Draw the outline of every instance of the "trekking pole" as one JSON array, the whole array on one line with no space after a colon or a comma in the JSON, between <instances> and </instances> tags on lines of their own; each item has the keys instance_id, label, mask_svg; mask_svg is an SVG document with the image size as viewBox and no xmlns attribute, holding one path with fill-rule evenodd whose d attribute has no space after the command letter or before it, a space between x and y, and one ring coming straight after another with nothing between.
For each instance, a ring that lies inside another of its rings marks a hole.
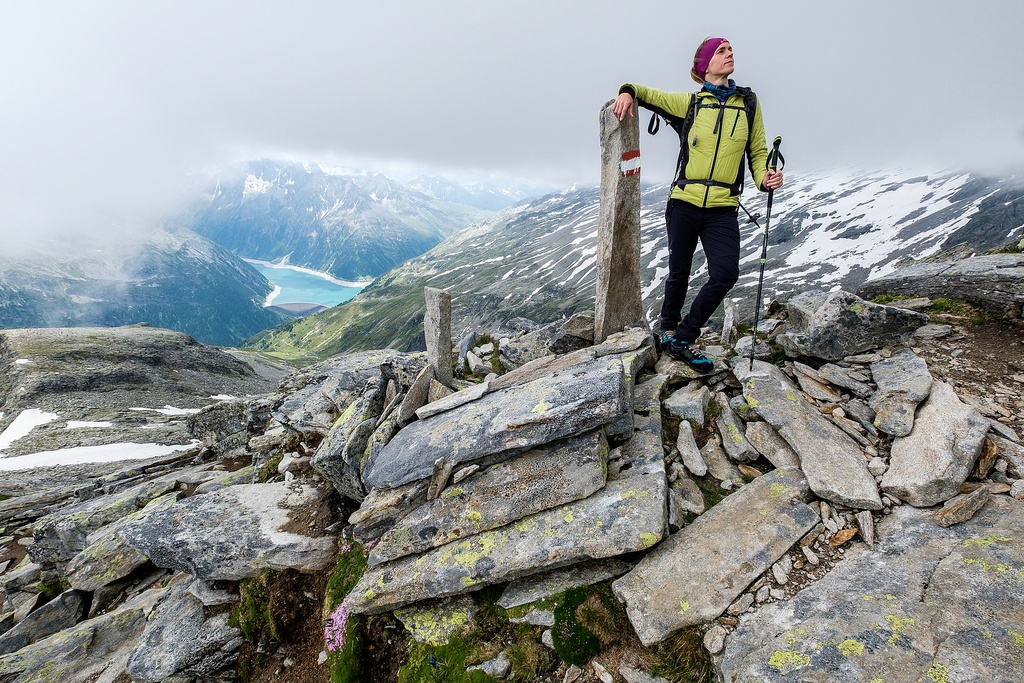
<instances>
[{"instance_id":1,"label":"trekking pole","mask_svg":"<svg viewBox=\"0 0 1024 683\"><path fill-rule=\"evenodd\" d=\"M773 199L774 189L769 189L768 193L762 250L760 258L760 271L755 306L754 326L752 333L752 339L749 362L749 371L752 371L756 344L756 338L761 304L762 290L768 243L769 226ZM784 166L785 161L780 152L780 147L782 140L781 135L774 138L773 147L768 156L767 167L771 170L778 170L779 162Z\"/></svg>"}]
</instances>

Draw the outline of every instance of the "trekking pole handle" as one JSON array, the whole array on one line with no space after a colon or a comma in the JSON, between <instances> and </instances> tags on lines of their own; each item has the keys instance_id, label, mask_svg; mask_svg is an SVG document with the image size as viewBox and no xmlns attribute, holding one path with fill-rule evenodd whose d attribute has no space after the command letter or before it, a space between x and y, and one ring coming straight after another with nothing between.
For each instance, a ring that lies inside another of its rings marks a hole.
<instances>
[{"instance_id":1,"label":"trekking pole handle","mask_svg":"<svg viewBox=\"0 0 1024 683\"><path fill-rule=\"evenodd\" d=\"M769 153L768 162L768 167L772 170L777 170L781 158L783 164L785 163L783 158L780 153L780 146L782 142L782 136L778 136L774 139L771 152Z\"/></svg>"}]
</instances>

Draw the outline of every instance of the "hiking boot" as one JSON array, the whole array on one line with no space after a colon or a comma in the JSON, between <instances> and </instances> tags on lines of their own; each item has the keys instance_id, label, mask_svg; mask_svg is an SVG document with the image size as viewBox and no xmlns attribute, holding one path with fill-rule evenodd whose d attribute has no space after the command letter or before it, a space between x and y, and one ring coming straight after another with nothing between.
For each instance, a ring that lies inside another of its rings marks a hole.
<instances>
[{"instance_id":1,"label":"hiking boot","mask_svg":"<svg viewBox=\"0 0 1024 683\"><path fill-rule=\"evenodd\" d=\"M703 373L710 372L714 367L713 361L702 354L698 347L693 342L678 341L673 338L670 338L664 345L666 352L673 358L684 362L696 371Z\"/></svg>"},{"instance_id":2,"label":"hiking boot","mask_svg":"<svg viewBox=\"0 0 1024 683\"><path fill-rule=\"evenodd\" d=\"M654 341L656 353L660 354L665 349L666 349L669 343L673 338L673 333L655 328L652 334Z\"/></svg>"}]
</instances>

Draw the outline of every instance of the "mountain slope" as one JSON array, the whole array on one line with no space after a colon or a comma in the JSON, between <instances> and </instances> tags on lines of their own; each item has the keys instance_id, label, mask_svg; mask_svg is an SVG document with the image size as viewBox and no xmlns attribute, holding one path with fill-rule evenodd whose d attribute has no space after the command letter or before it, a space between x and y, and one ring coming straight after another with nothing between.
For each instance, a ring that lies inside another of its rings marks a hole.
<instances>
[{"instance_id":1,"label":"mountain slope","mask_svg":"<svg viewBox=\"0 0 1024 683\"><path fill-rule=\"evenodd\" d=\"M284 317L261 306L272 286L264 277L237 257L186 229L149 230L141 242L118 246L94 245L90 249L65 245L48 245L45 252L0 257L0 328L115 326L144 322L156 327L179 330L207 344L234 345L260 330L280 322Z\"/></svg>"},{"instance_id":2,"label":"mountain slope","mask_svg":"<svg viewBox=\"0 0 1024 683\"><path fill-rule=\"evenodd\" d=\"M482 212L472 207L435 199L381 175L331 170L315 165L264 160L247 163L240 171L222 178L210 197L196 208L186 222L192 229L242 257L269 261L280 261L321 271L346 280L364 280L381 274L408 259L424 253L454 231L479 218Z\"/></svg>"},{"instance_id":3,"label":"mountain slope","mask_svg":"<svg viewBox=\"0 0 1024 683\"><path fill-rule=\"evenodd\" d=\"M540 198L507 210L452 237L429 252L385 274L347 304L263 332L247 342L251 347L288 356L325 357L335 353L386 346L412 350L422 345L423 286L447 289L453 296L453 330L456 335L474 329L499 329L511 318L521 316L545 323L593 307L599 190L586 188ZM1024 233L1024 189L1018 184L959 173L925 175L903 172L821 174L794 178L776 196L771 221L764 299L779 298L806 287L854 289L867 279L889 272L900 259L925 257L957 245L977 252L1003 244ZM648 319L656 324L667 258L663 213L669 187L657 186L643 189L641 215L641 248L642 296ZM740 280L731 294L742 320L752 320L763 232L741 220L742 251ZM700 249L694 258L695 278L690 297L708 276ZM764 212L764 195L745 195L744 202L750 211Z\"/></svg>"}]
</instances>

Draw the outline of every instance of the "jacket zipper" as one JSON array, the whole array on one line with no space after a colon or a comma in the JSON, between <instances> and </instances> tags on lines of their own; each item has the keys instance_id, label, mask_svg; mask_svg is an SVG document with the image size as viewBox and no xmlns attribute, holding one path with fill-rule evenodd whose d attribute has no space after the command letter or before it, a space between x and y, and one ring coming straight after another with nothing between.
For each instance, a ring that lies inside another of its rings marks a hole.
<instances>
[{"instance_id":1,"label":"jacket zipper","mask_svg":"<svg viewBox=\"0 0 1024 683\"><path fill-rule=\"evenodd\" d=\"M712 134L717 133L716 144L711 166L708 177L709 181L713 180L714 172L720 147L721 137L720 125L724 116L725 106L726 102L721 102L716 123ZM704 199L702 204L702 208L707 208L707 202L709 198L710 189L711 185L706 185Z\"/></svg>"}]
</instances>

